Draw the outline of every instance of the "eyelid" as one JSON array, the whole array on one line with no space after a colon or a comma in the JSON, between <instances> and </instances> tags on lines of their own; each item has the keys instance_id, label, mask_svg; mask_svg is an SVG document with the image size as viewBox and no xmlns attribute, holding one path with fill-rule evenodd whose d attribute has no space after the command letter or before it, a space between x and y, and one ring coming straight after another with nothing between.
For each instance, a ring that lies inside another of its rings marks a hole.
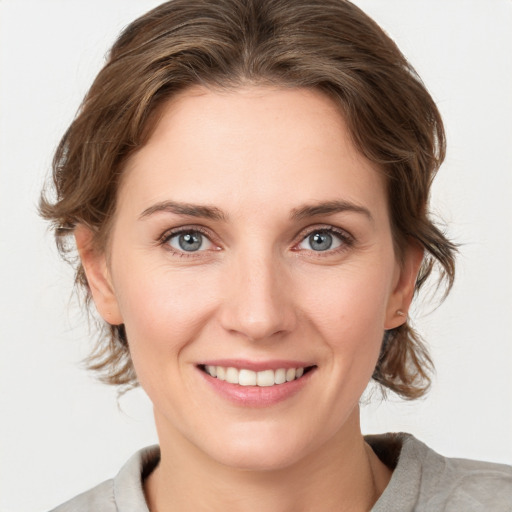
<instances>
[{"instance_id":1,"label":"eyelid","mask_svg":"<svg viewBox=\"0 0 512 512\"><path fill-rule=\"evenodd\" d=\"M341 251L351 246L355 243L355 238L351 233L344 229L328 224L319 224L305 227L297 236L298 240L294 245L293 250L298 251L303 249L298 249L298 245L304 241L307 237L316 232L326 232L334 235L341 239L343 245L332 250L320 251L314 251L310 250L309 252L313 252L320 256L324 253L326 255Z\"/></svg>"},{"instance_id":2,"label":"eyelid","mask_svg":"<svg viewBox=\"0 0 512 512\"><path fill-rule=\"evenodd\" d=\"M341 246L332 250L322 251L314 251L310 250L307 252L315 253L316 256L329 255L337 252L341 252L354 244L356 240L354 236L345 229L328 224L316 224L305 227L301 230L296 237L296 241L291 249L296 252L301 251L297 246L313 233L322 231L330 233L340 238L342 242ZM193 257L208 251L199 251L187 253L186 251L178 251L166 243L173 237L182 233L193 232L197 232L208 238L209 241L215 246L215 250L222 250L216 236L209 229L200 225L183 225L165 230L156 240L159 245L166 246L166 249L181 256Z\"/></svg>"},{"instance_id":3,"label":"eyelid","mask_svg":"<svg viewBox=\"0 0 512 512\"><path fill-rule=\"evenodd\" d=\"M216 248L212 250L221 250L211 231L203 226L197 225L185 225L165 230L157 239L158 244L166 247L166 249L173 253L188 257L194 257L209 250L195 251L188 252L186 251L179 251L172 247L168 243L170 239L180 234L197 232L206 237Z\"/></svg>"}]
</instances>

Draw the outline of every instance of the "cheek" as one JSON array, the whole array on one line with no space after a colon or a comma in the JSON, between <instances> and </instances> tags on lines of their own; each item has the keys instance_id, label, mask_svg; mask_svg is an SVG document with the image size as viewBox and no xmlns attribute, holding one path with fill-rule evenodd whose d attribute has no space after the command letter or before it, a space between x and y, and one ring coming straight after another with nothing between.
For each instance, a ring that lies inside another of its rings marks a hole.
<instances>
[{"instance_id":1,"label":"cheek","mask_svg":"<svg viewBox=\"0 0 512 512\"><path fill-rule=\"evenodd\" d=\"M333 355L332 359L335 364L340 361L344 364L353 359L360 361L375 359L378 355L384 331L387 305L392 286L392 271L387 272L389 266L376 261L371 265L348 265L342 268L334 268L322 274L316 274L314 282L310 282L306 292L306 287L298 294L307 298L302 305L306 310L304 316L314 323L314 329L319 332Z\"/></svg>"},{"instance_id":2,"label":"cheek","mask_svg":"<svg viewBox=\"0 0 512 512\"><path fill-rule=\"evenodd\" d=\"M215 298L210 291L214 288L211 278L199 271L191 272L187 268L181 271L160 266L129 264L125 262L118 267L115 286L118 302L125 325L132 358L139 377L146 367L157 368L162 361L175 361L181 350L194 339L215 308Z\"/></svg>"}]
</instances>

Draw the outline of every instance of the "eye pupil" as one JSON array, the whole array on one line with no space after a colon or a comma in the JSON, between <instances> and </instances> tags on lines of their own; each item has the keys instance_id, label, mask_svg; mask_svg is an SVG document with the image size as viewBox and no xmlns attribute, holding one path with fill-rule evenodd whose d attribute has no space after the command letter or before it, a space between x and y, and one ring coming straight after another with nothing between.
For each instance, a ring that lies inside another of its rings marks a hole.
<instances>
[{"instance_id":1,"label":"eye pupil","mask_svg":"<svg viewBox=\"0 0 512 512\"><path fill-rule=\"evenodd\" d=\"M309 236L310 245L313 250L320 251L324 251L330 249L332 245L333 241L333 237L329 233L323 232L317 232Z\"/></svg>"},{"instance_id":2,"label":"eye pupil","mask_svg":"<svg viewBox=\"0 0 512 512\"><path fill-rule=\"evenodd\" d=\"M186 233L179 236L178 241L180 248L184 250L189 252L198 250L202 244L202 235L195 233Z\"/></svg>"}]
</instances>

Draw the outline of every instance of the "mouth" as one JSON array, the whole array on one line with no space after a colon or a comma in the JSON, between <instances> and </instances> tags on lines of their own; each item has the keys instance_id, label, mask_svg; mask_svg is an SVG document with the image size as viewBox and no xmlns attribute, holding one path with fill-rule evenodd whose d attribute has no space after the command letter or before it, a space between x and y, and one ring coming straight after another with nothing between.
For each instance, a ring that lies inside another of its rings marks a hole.
<instances>
[{"instance_id":1,"label":"mouth","mask_svg":"<svg viewBox=\"0 0 512 512\"><path fill-rule=\"evenodd\" d=\"M280 386L287 383L301 379L310 372L316 368L316 365L310 366L302 366L255 371L247 368L238 368L231 366L209 365L199 365L198 368L211 377L228 383L246 387L271 387Z\"/></svg>"}]
</instances>

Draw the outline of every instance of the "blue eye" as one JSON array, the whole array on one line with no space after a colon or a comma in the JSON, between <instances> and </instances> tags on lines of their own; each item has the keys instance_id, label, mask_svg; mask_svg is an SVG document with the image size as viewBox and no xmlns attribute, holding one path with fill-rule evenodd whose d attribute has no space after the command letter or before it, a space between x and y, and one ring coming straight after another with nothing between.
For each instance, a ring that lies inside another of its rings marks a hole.
<instances>
[{"instance_id":1,"label":"blue eye","mask_svg":"<svg viewBox=\"0 0 512 512\"><path fill-rule=\"evenodd\" d=\"M342 235L323 229L314 231L304 238L298 247L302 249L311 250L317 252L321 252L335 249L341 246L344 241Z\"/></svg>"},{"instance_id":2,"label":"blue eye","mask_svg":"<svg viewBox=\"0 0 512 512\"><path fill-rule=\"evenodd\" d=\"M174 249L181 252L194 252L211 249L212 245L211 241L203 234L197 231L186 231L171 235L166 242Z\"/></svg>"}]
</instances>

